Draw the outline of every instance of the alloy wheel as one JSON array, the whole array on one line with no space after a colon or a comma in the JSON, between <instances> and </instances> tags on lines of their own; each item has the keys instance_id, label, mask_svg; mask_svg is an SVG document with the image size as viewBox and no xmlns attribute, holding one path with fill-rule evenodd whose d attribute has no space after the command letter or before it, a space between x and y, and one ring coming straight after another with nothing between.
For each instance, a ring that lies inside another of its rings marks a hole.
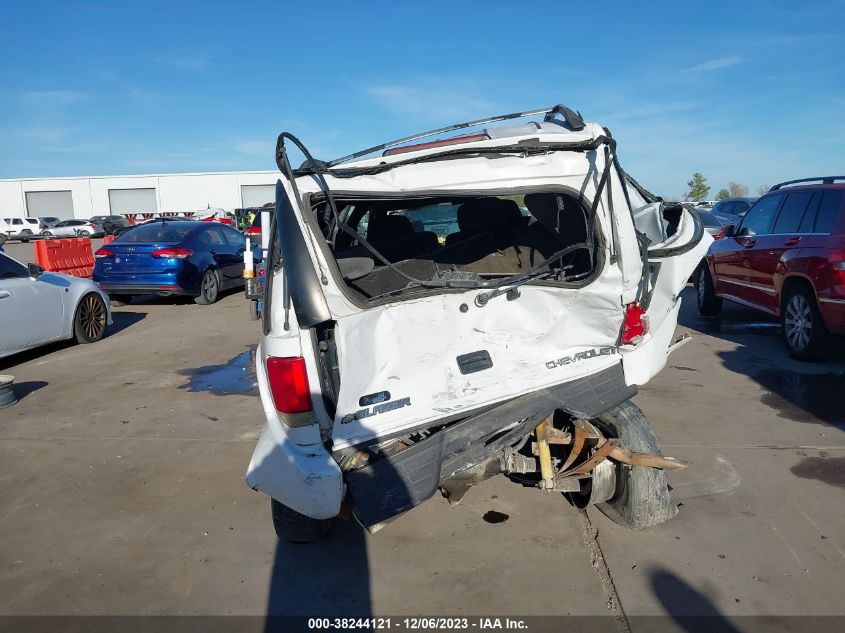
<instances>
[{"instance_id":1,"label":"alloy wheel","mask_svg":"<svg viewBox=\"0 0 845 633\"><path fill-rule=\"evenodd\" d=\"M811 338L813 325L811 308L805 297L799 293L790 298L786 308L786 312L784 320L785 333L787 340L792 348L798 351L805 349L809 343Z\"/></svg>"},{"instance_id":2,"label":"alloy wheel","mask_svg":"<svg viewBox=\"0 0 845 633\"><path fill-rule=\"evenodd\" d=\"M217 277L213 271L208 271L204 277L203 282L203 292L206 298L210 302L214 302L217 296L218 290Z\"/></svg>"},{"instance_id":3,"label":"alloy wheel","mask_svg":"<svg viewBox=\"0 0 845 633\"><path fill-rule=\"evenodd\" d=\"M103 302L96 296L92 294L84 298L80 310L80 325L86 337L92 340L96 340L100 338L105 330L106 322L106 310Z\"/></svg>"}]
</instances>

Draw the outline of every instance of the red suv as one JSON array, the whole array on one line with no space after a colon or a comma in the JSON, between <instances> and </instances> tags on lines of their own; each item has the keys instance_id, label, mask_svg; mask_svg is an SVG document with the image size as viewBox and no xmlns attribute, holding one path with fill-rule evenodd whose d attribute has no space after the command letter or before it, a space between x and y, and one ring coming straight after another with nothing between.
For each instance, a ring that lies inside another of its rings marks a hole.
<instances>
[{"instance_id":1,"label":"red suv","mask_svg":"<svg viewBox=\"0 0 845 633\"><path fill-rule=\"evenodd\" d=\"M720 314L723 298L779 317L782 323L784 340L791 356L800 360L818 360L830 354L830 335L845 335L845 183L845 177L794 180L776 185L755 203L736 227L726 227L726 238L713 243L696 276L699 314L713 316Z\"/></svg>"}]
</instances>

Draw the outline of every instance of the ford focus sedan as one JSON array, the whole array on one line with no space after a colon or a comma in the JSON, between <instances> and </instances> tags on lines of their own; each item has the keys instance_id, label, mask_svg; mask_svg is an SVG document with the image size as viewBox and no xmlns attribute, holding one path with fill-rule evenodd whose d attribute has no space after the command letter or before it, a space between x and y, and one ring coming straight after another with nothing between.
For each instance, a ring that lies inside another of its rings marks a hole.
<instances>
[{"instance_id":1,"label":"ford focus sedan","mask_svg":"<svg viewBox=\"0 0 845 633\"><path fill-rule=\"evenodd\" d=\"M123 233L115 240L96 251L93 279L111 298L113 305L127 304L134 296L147 294L192 296L197 304L206 305L216 302L222 290L243 285L243 257L246 239L239 232L219 223L177 220L159 220L134 227Z\"/></svg>"}]
</instances>

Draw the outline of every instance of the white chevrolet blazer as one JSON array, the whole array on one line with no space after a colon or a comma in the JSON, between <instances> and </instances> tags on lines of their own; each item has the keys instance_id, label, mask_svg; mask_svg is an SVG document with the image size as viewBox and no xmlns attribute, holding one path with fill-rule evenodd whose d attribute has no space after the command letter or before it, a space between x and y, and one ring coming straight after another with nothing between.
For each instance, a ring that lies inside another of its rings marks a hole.
<instances>
[{"instance_id":1,"label":"white chevrolet blazer","mask_svg":"<svg viewBox=\"0 0 845 633\"><path fill-rule=\"evenodd\" d=\"M270 496L277 535L300 542L320 539L342 507L371 531L440 491L454 503L474 484L500 473L524 485L562 493L577 507L593 504L619 524L639 529L665 521L678 512L668 493L663 471L684 465L662 454L644 416L628 399L664 367L669 353L687 340L674 338L681 289L712 241L694 211L656 199L621 169L611 133L564 106L465 123L391 142L331 162L316 161L297 138L285 132L278 139L276 157L282 176L278 183L263 301L263 331L256 359L259 388L266 422L245 477L249 486ZM288 151L291 143L307 158L299 169L291 168ZM496 127L489 124L523 117L527 122ZM473 133L448 137L449 131L474 127Z\"/></svg>"}]
</instances>

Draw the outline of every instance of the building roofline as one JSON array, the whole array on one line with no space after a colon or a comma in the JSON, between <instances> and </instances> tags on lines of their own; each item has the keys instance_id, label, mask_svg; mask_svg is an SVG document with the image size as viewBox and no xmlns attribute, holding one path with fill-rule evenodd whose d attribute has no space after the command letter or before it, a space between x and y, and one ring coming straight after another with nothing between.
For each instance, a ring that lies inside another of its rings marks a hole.
<instances>
[{"instance_id":1,"label":"building roofline","mask_svg":"<svg viewBox=\"0 0 845 633\"><path fill-rule=\"evenodd\" d=\"M114 178L148 178L190 176L240 175L251 174L278 174L278 170L251 170L249 171L231 171L197 172L161 173L141 174L118 174L91 176L52 176L32 177L0 178L0 182L20 182L50 180L94 180Z\"/></svg>"}]
</instances>

